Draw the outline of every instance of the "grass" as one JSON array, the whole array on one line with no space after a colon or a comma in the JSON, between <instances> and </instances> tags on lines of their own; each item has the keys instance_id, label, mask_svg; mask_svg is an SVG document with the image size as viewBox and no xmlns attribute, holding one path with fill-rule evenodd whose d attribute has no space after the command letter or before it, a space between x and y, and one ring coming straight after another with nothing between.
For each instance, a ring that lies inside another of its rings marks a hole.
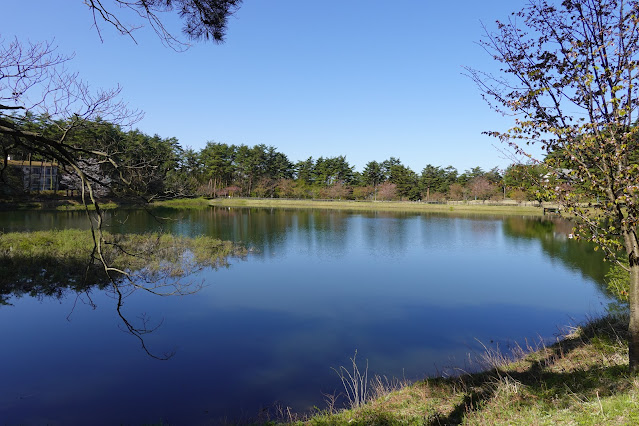
<instances>
[{"instance_id":1,"label":"grass","mask_svg":"<svg viewBox=\"0 0 639 426\"><path fill-rule=\"evenodd\" d=\"M9 210L13 211L18 210L84 210L85 208L81 201L80 197L66 197L64 191L40 191L40 192L29 194L22 194L9 196L5 195L0 198L0 210ZM100 207L103 209L111 209L119 207L119 203L112 200L100 200ZM88 208L94 209L93 205Z\"/></svg>"},{"instance_id":2,"label":"grass","mask_svg":"<svg viewBox=\"0 0 639 426\"><path fill-rule=\"evenodd\" d=\"M85 207L79 198L56 197L50 196L48 198L29 200L24 197L22 199L4 200L0 200L0 210L48 210L53 209L61 211L78 211L85 210ZM173 209L202 209L210 207L209 201L203 198L185 198L183 199L167 200L150 203L149 206L154 208L157 207ZM122 201L110 201L100 201L99 205L102 210L109 210L119 208L123 205ZM89 210L95 210L93 204L88 205ZM123 204L131 206L130 202Z\"/></svg>"},{"instance_id":3,"label":"grass","mask_svg":"<svg viewBox=\"0 0 639 426\"><path fill-rule=\"evenodd\" d=\"M151 203L151 207L158 207L174 209L204 209L210 206L209 200L199 197L201 198L187 198L168 200Z\"/></svg>"},{"instance_id":4,"label":"grass","mask_svg":"<svg viewBox=\"0 0 639 426\"><path fill-rule=\"evenodd\" d=\"M66 290L83 291L93 285L103 286L110 282L101 263L96 259L93 252L94 244L91 232L87 230L68 229L47 231L0 233L0 304L5 303L12 296L27 294L34 296L60 296ZM228 257L244 255L246 251L230 242L202 236L192 238L167 234L150 233L144 234L113 234L105 233L104 256L109 265L126 272L136 281L155 284L164 282L175 283L182 277L205 267L226 266ZM123 278L121 274L114 278Z\"/></svg>"},{"instance_id":5,"label":"grass","mask_svg":"<svg viewBox=\"0 0 639 426\"><path fill-rule=\"evenodd\" d=\"M463 374L457 377L433 378L411 384L389 385L389 381L378 378L371 380L370 387L373 391L365 404L337 411L333 403L326 409L307 417L288 413L283 420L271 424L289 423L301 425L437 425L461 424L472 425L517 424L553 425L558 424L639 424L639 377L629 373L627 347L627 319L618 315L596 319L576 329L552 346L542 346L531 352L529 348L521 349L507 356L488 350L479 362L484 369L481 373Z\"/></svg>"},{"instance_id":6,"label":"grass","mask_svg":"<svg viewBox=\"0 0 639 426\"><path fill-rule=\"evenodd\" d=\"M543 214L543 210L538 207L509 204L500 205L496 203L490 203L482 204L470 202L466 204L433 204L418 202L396 201L339 201L276 199L224 198L210 200L199 197L159 201L151 203L150 207L177 209L204 209L210 206L239 207L312 209L328 209L358 211L433 212L431 213L462 214L518 215L539 216ZM39 200L19 199L0 201L0 210L22 210L55 209L65 211L85 210L83 205L79 200L63 197L53 198L49 197L45 200ZM106 201L99 204L103 210L121 208L120 203L115 201Z\"/></svg>"},{"instance_id":7,"label":"grass","mask_svg":"<svg viewBox=\"0 0 639 426\"><path fill-rule=\"evenodd\" d=\"M85 210L85 206L78 199L64 198L57 199L55 198L49 198L45 199L35 199L29 200L25 199L15 200L0 200L0 211L31 210L50 210L73 211ZM101 209L106 210L118 208L120 205L113 201L106 201L99 204ZM88 205L89 210L95 210L95 207L91 204Z\"/></svg>"},{"instance_id":8,"label":"grass","mask_svg":"<svg viewBox=\"0 0 639 426\"><path fill-rule=\"evenodd\" d=\"M43 208L43 204L37 201L23 202L19 202L3 200L0 200L0 211L4 211L8 210L12 211L19 210L38 210Z\"/></svg>"},{"instance_id":9,"label":"grass","mask_svg":"<svg viewBox=\"0 0 639 426\"><path fill-rule=\"evenodd\" d=\"M75 200L70 200L56 204L55 209L63 211L83 211L87 208L92 211L95 210L95 206L92 204L87 204L87 206L80 202ZM120 207L118 203L111 201L106 202L99 202L100 209L105 210L111 210Z\"/></svg>"},{"instance_id":10,"label":"grass","mask_svg":"<svg viewBox=\"0 0 639 426\"><path fill-rule=\"evenodd\" d=\"M526 215L539 216L543 214L543 210L537 207L513 205L469 204L431 204L418 202L382 201L325 201L303 200L275 199L225 198L209 200L210 205L229 207L248 207L314 209L334 209L360 211L391 211L414 212L425 212L461 214Z\"/></svg>"}]
</instances>

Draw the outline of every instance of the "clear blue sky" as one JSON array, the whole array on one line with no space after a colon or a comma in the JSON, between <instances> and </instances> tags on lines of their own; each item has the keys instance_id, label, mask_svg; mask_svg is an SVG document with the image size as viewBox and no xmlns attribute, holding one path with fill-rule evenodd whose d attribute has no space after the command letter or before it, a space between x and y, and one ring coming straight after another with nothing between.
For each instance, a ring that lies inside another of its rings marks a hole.
<instances>
[{"instance_id":1,"label":"clear blue sky","mask_svg":"<svg viewBox=\"0 0 639 426\"><path fill-rule=\"evenodd\" d=\"M485 169L511 164L495 147L506 149L496 140L480 133L486 130L506 130L512 121L490 110L472 81L463 75L462 65L488 70L496 68L491 58L475 43L483 34L481 22L492 28L496 19L505 19L524 4L524 0L438 2L426 0L247 0L230 22L225 45L201 42L181 54L165 47L148 27L134 32L138 45L106 25L101 26L104 42L100 41L88 9L81 0L3 0L0 28L2 38L37 41L54 39L60 53L76 53L69 66L97 89L123 85L123 97L130 106L145 111L145 118L136 126L146 133L177 138L182 146L200 149L209 141L251 145L260 144L272 145L294 162L311 157L343 155L360 172L367 161L396 157L419 174L425 165L454 166L461 172L477 165ZM179 34L180 23L176 15L168 17L169 27Z\"/></svg>"}]
</instances>

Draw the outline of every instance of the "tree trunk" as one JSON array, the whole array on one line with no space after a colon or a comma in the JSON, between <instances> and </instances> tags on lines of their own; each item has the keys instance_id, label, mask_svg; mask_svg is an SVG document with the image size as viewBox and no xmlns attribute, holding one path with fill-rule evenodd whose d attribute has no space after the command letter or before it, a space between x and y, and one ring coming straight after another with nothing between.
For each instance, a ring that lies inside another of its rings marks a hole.
<instances>
[{"instance_id":1,"label":"tree trunk","mask_svg":"<svg viewBox=\"0 0 639 426\"><path fill-rule=\"evenodd\" d=\"M629 321L629 367L631 372L639 372L639 243L635 227L627 222L622 221L622 232L624 243L628 258L630 270L629 299L630 316Z\"/></svg>"},{"instance_id":2,"label":"tree trunk","mask_svg":"<svg viewBox=\"0 0 639 426\"><path fill-rule=\"evenodd\" d=\"M630 278L629 301L630 308L629 331L629 366L631 372L639 372L639 262L636 255L631 254L629 257L630 263Z\"/></svg>"}]
</instances>

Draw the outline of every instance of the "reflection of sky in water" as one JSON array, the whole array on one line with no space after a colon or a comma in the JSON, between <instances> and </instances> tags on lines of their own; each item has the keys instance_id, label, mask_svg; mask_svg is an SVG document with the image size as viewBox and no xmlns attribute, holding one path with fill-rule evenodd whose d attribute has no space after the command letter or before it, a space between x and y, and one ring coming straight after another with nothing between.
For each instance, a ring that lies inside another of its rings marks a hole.
<instances>
[{"instance_id":1,"label":"reflection of sky in water","mask_svg":"<svg viewBox=\"0 0 639 426\"><path fill-rule=\"evenodd\" d=\"M10 350L0 351L0 362L8 367L0 387L0 417L9 421L79 423L86 418L107 423L169 422L195 424L222 416L255 415L260 407L279 401L300 411L322 403L322 392L340 391L340 383L330 367L346 364L357 348L360 360L368 359L372 373L419 378L455 365L465 367L468 352L480 350L476 338L487 344L552 338L558 327L603 309L596 284L574 268L574 262L593 263L593 258L570 256L573 241L552 241L552 230L528 235L523 221L433 216L241 209L180 212L181 219L162 225L169 230L193 235L202 233L241 241L259 250L244 261L235 260L229 269L203 272L193 279L208 284L200 293L191 296L162 298L139 292L125 300L125 311L134 318L144 312L164 324L147 338L147 344L158 351L177 349L176 357L163 363L144 356L135 340L119 330L113 300L97 290L91 297L99 306L96 310L70 296L62 301L21 298L12 307L0 307L0 338ZM131 211L125 224L112 227L140 231L149 225L145 217ZM51 215L46 217L47 226L67 227L74 222Z\"/></svg>"}]
</instances>

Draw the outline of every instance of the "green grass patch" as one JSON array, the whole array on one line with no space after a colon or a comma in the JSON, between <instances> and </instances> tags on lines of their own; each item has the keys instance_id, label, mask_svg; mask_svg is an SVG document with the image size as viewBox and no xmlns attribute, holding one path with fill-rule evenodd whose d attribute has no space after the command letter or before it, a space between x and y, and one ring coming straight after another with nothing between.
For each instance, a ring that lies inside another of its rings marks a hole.
<instances>
[{"instance_id":1,"label":"green grass patch","mask_svg":"<svg viewBox=\"0 0 639 426\"><path fill-rule=\"evenodd\" d=\"M43 205L41 202L33 201L17 201L19 202L8 200L0 200L0 211L30 210L35 210L42 209Z\"/></svg>"},{"instance_id":2,"label":"green grass patch","mask_svg":"<svg viewBox=\"0 0 639 426\"><path fill-rule=\"evenodd\" d=\"M19 233L0 233L0 304L5 303L10 296L20 296L27 294L34 296L60 296L66 290L83 291L94 285L103 286L112 282L105 270L104 264L100 260L91 231L70 229ZM109 273L116 283L128 278L134 283L158 283L175 282L186 275L203 268L225 266L230 256L243 256L246 251L230 242L204 236L192 238L167 234L152 233L144 234L105 234L101 248L102 256L108 265L123 271Z\"/></svg>"},{"instance_id":3,"label":"green grass patch","mask_svg":"<svg viewBox=\"0 0 639 426\"><path fill-rule=\"evenodd\" d=\"M151 203L151 207L158 207L174 209L205 209L210 207L209 199L201 198L190 198L167 200Z\"/></svg>"},{"instance_id":4,"label":"green grass patch","mask_svg":"<svg viewBox=\"0 0 639 426\"><path fill-rule=\"evenodd\" d=\"M93 211L95 210L95 206L92 204L87 204L86 208L85 205L80 202L74 201L69 201L67 202L62 202L55 206L55 210L68 211L83 211L88 208L88 210ZM120 207L117 203L110 201L111 202L99 203L100 210L111 210Z\"/></svg>"},{"instance_id":5,"label":"green grass patch","mask_svg":"<svg viewBox=\"0 0 639 426\"><path fill-rule=\"evenodd\" d=\"M325 201L303 200L273 199L255 199L221 198L208 201L211 205L229 207L253 207L276 208L317 209L330 209L360 211L386 211L409 212L423 212L465 214L516 215L542 216L543 210L537 207L510 205L476 204L433 204L417 202L355 201Z\"/></svg>"}]
</instances>

